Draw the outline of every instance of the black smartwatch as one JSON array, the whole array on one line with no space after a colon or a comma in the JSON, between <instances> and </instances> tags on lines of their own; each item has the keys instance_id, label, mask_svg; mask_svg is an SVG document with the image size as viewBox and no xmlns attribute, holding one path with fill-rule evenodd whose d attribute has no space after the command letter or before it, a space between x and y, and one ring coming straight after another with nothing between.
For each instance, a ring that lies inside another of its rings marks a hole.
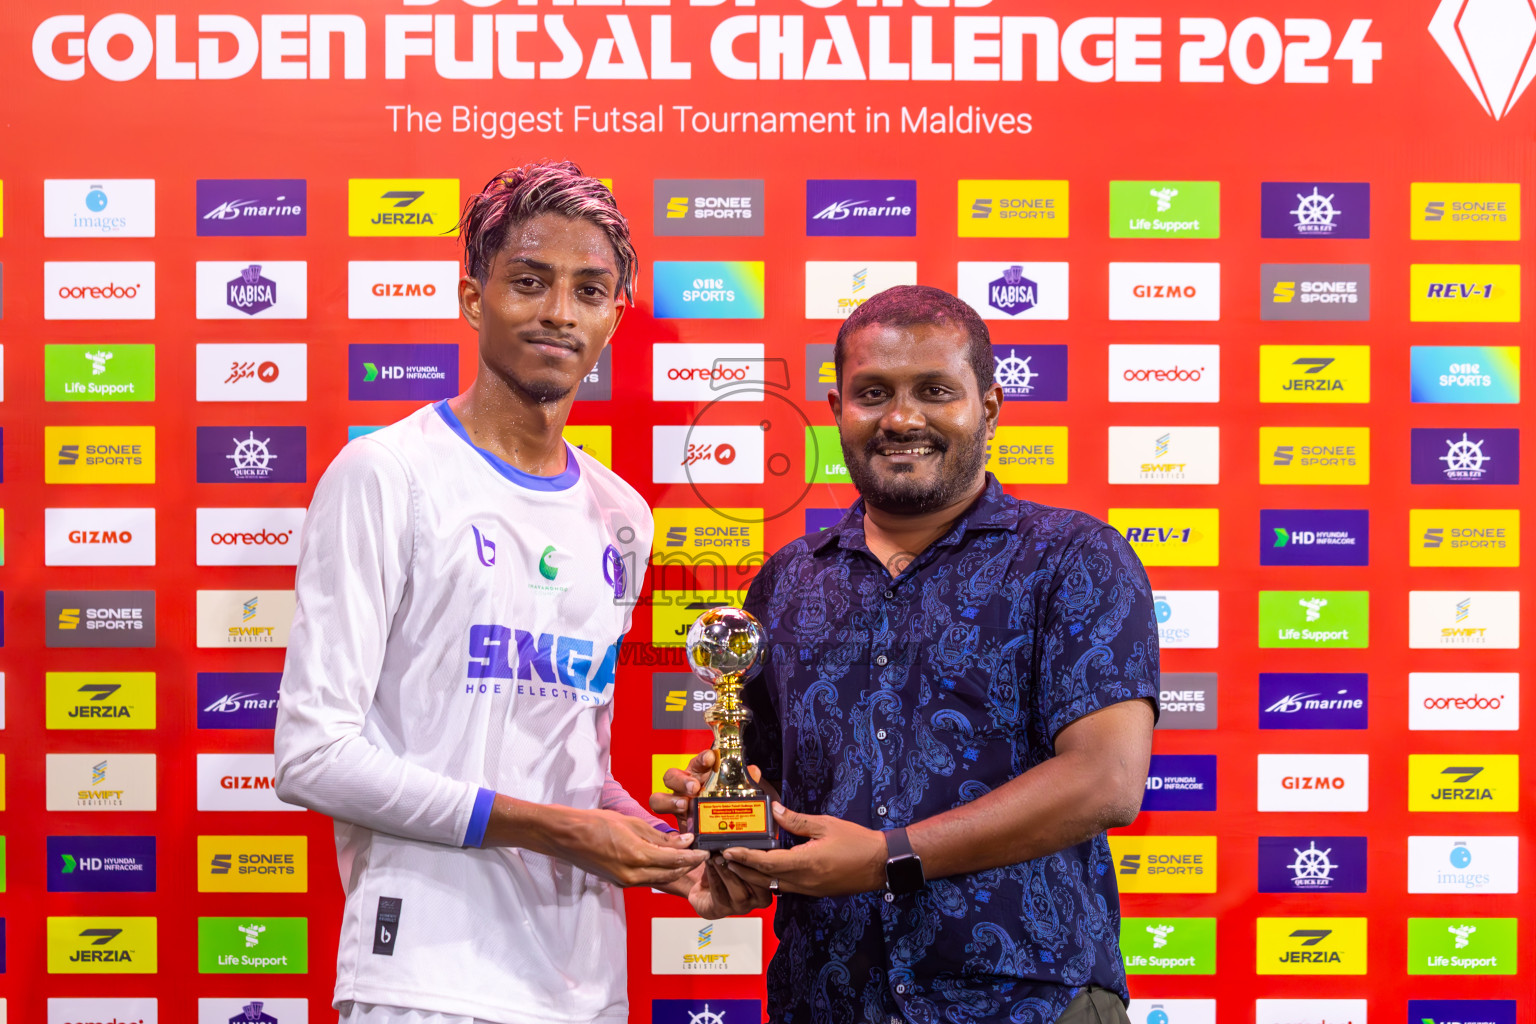
<instances>
[{"instance_id":1,"label":"black smartwatch","mask_svg":"<svg viewBox=\"0 0 1536 1024\"><path fill-rule=\"evenodd\" d=\"M886 874L886 890L895 895L906 895L922 890L926 884L920 857L914 853L905 828L898 828L884 832L887 847Z\"/></svg>"}]
</instances>

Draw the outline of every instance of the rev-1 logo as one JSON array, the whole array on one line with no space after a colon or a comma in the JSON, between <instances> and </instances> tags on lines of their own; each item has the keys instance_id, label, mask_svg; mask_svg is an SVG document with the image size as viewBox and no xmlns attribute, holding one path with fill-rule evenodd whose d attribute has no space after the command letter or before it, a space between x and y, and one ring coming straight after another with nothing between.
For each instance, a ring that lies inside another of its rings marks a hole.
<instances>
[{"instance_id":1,"label":"rev-1 logo","mask_svg":"<svg viewBox=\"0 0 1536 1024\"><path fill-rule=\"evenodd\" d=\"M533 680L535 673L542 682L585 692L580 695L531 686L518 689L530 695L593 701L586 693L603 696L614 679L619 647L618 643L611 644L593 672L594 643L588 640L544 633L537 634L497 624L478 624L470 626L466 694L502 693L502 685L494 680Z\"/></svg>"}]
</instances>

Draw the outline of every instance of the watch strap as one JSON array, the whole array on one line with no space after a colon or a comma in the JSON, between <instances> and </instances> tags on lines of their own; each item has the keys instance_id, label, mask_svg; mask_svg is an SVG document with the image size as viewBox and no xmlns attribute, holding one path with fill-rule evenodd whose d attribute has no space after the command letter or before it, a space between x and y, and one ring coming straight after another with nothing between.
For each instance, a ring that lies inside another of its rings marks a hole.
<instances>
[{"instance_id":1,"label":"watch strap","mask_svg":"<svg viewBox=\"0 0 1536 1024\"><path fill-rule=\"evenodd\" d=\"M905 827L884 831L887 850L887 862L894 859L913 856L913 850Z\"/></svg>"}]
</instances>

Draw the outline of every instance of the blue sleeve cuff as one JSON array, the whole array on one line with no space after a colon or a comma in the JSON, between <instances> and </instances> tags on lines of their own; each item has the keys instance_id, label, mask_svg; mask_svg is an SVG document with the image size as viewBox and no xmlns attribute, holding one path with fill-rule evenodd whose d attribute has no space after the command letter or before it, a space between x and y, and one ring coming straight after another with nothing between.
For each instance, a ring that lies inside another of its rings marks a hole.
<instances>
[{"instance_id":1,"label":"blue sleeve cuff","mask_svg":"<svg viewBox=\"0 0 1536 1024\"><path fill-rule=\"evenodd\" d=\"M657 821L653 826L655 830L665 833L677 833L678 829L662 821Z\"/></svg>"},{"instance_id":2,"label":"blue sleeve cuff","mask_svg":"<svg viewBox=\"0 0 1536 1024\"><path fill-rule=\"evenodd\" d=\"M483 786L478 792L463 843L464 847L479 847L483 844L496 792Z\"/></svg>"}]
</instances>

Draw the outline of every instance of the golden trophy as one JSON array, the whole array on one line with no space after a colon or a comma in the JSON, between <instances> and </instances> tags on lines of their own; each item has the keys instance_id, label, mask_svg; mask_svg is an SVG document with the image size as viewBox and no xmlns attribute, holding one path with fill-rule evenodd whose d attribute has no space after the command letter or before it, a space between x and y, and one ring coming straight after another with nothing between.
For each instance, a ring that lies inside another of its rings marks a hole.
<instances>
[{"instance_id":1,"label":"golden trophy","mask_svg":"<svg viewBox=\"0 0 1536 1024\"><path fill-rule=\"evenodd\" d=\"M767 636L756 618L740 608L718 607L703 612L688 631L686 646L690 667L695 676L716 690L716 699L704 715L714 734L715 767L690 810L690 830L695 836L695 848L710 851L734 847L770 849L776 846L776 828L771 809L771 799L747 774L740 733L752 714L741 702L742 685L758 665Z\"/></svg>"}]
</instances>

